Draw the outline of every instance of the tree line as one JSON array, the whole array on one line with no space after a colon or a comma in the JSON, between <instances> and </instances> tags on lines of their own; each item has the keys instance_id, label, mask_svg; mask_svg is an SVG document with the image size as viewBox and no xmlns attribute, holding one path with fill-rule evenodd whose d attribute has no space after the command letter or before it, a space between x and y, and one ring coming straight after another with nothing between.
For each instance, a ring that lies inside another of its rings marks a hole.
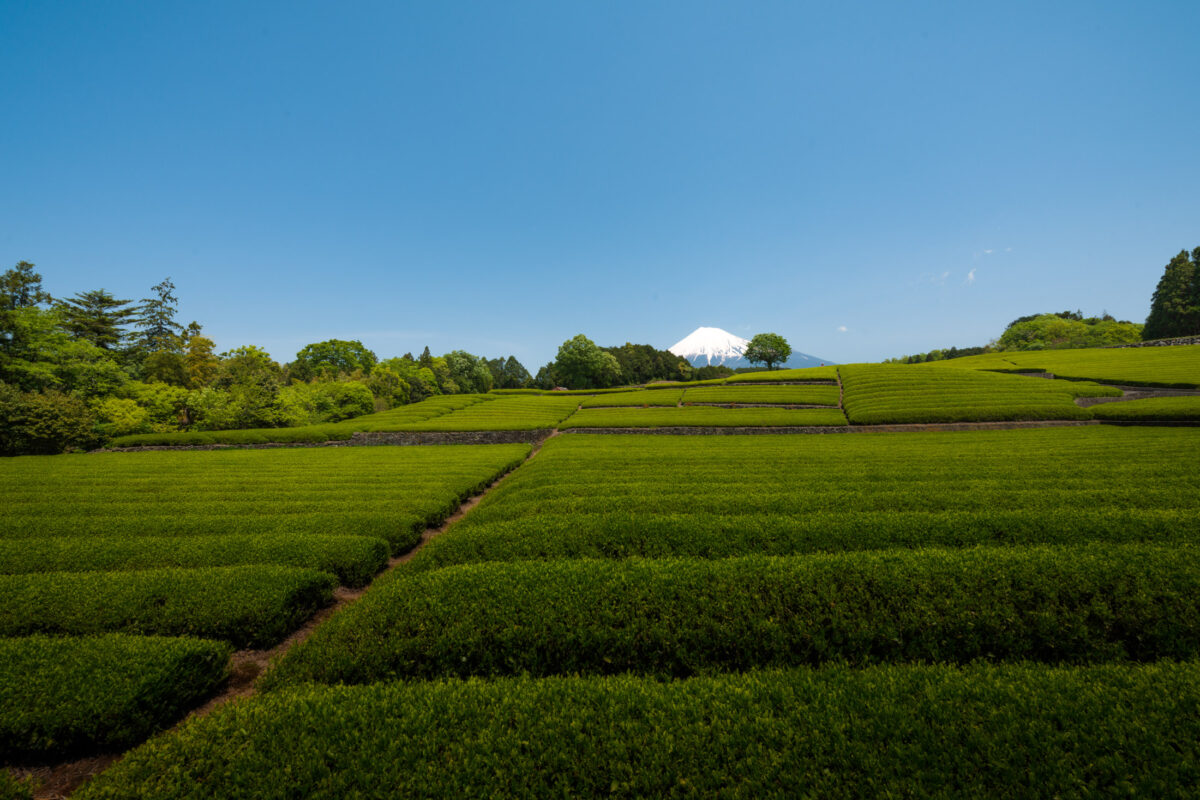
<instances>
[{"instance_id":1,"label":"tree line","mask_svg":"<svg viewBox=\"0 0 1200 800\"><path fill-rule=\"evenodd\" d=\"M197 321L184 325L177 319L178 302L175 284L167 277L140 300L120 299L103 289L80 292L68 298L52 298L44 289L35 265L23 260L0 276L0 454L52 453L97 446L112 437L132 433L294 426L338 421L443 394L469 393L532 385L533 378L515 357L489 359L458 350L434 357L429 351L381 360L359 341L331 340L305 345L291 363L279 364L262 348L248 344L219 354Z\"/></svg>"}]
</instances>

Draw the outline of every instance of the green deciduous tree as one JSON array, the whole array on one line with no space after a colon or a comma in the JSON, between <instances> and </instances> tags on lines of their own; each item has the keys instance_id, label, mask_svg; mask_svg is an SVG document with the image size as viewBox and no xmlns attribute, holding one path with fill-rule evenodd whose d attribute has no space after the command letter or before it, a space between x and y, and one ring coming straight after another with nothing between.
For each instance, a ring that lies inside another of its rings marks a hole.
<instances>
[{"instance_id":1,"label":"green deciduous tree","mask_svg":"<svg viewBox=\"0 0 1200 800\"><path fill-rule=\"evenodd\" d=\"M792 349L784 337L774 333L761 333L754 336L742 355L752 363L765 363L768 370L773 369L774 365L785 363L792 353Z\"/></svg>"},{"instance_id":2,"label":"green deciduous tree","mask_svg":"<svg viewBox=\"0 0 1200 800\"><path fill-rule=\"evenodd\" d=\"M560 345L552 372L568 388L577 389L609 387L619 382L621 375L620 365L612 354L604 351L581 333Z\"/></svg>"},{"instance_id":3,"label":"green deciduous tree","mask_svg":"<svg viewBox=\"0 0 1200 800\"><path fill-rule=\"evenodd\" d=\"M1168 263L1152 297L1151 306L1142 334L1144 340L1200 335L1200 246L1189 255L1186 250L1182 251Z\"/></svg>"},{"instance_id":4,"label":"green deciduous tree","mask_svg":"<svg viewBox=\"0 0 1200 800\"><path fill-rule=\"evenodd\" d=\"M307 345L298 352L294 361L289 366L289 374L292 378L304 381L319 377L329 379L359 371L365 375L369 374L378 361L376 355L358 340L344 340L333 339Z\"/></svg>"},{"instance_id":5,"label":"green deciduous tree","mask_svg":"<svg viewBox=\"0 0 1200 800\"><path fill-rule=\"evenodd\" d=\"M494 379L485 359L460 350L445 354L444 358L451 377L461 393L485 393L493 389Z\"/></svg>"},{"instance_id":6,"label":"green deciduous tree","mask_svg":"<svg viewBox=\"0 0 1200 800\"><path fill-rule=\"evenodd\" d=\"M1010 324L995 343L996 350L1007 351L1081 348L1136 342L1141 338L1142 326L1128 321L1119 321L1106 314L1100 317L1084 317L1078 312L1062 312L1055 314L1044 314L1022 317ZM935 351L931 356L945 357Z\"/></svg>"}]
</instances>

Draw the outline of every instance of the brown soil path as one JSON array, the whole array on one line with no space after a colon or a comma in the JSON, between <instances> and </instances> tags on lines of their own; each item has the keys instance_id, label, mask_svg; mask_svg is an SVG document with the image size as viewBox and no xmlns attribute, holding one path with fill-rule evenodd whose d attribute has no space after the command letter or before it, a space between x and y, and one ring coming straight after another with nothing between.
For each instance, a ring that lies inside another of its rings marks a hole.
<instances>
[{"instance_id":1,"label":"brown soil path","mask_svg":"<svg viewBox=\"0 0 1200 800\"><path fill-rule=\"evenodd\" d=\"M256 693L256 681L261 674L293 647L308 639L319 625L360 598L370 587L356 588L339 587L334 593L334 603L320 611L280 643L269 649L236 651L231 658L230 677L222 692L195 709L174 727L181 725L193 718L206 715L235 699L249 697ZM63 800L86 782L119 760L122 754L110 752L62 762L33 766L11 766L10 770L20 777L31 777L37 786L35 793L36 800ZM465 500L451 516L438 526L425 529L419 542L406 552L392 558L376 578L411 560L426 543L447 530L526 463L536 456L547 439L560 435L556 429L534 443L526 460L495 480L480 492Z\"/></svg>"}]
</instances>

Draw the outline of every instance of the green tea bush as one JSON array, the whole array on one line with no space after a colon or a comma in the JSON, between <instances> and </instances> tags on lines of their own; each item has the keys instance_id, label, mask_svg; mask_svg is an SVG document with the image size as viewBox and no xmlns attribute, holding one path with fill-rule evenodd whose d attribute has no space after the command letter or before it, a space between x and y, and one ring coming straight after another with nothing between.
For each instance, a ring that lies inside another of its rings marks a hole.
<instances>
[{"instance_id":1,"label":"green tea bush","mask_svg":"<svg viewBox=\"0 0 1200 800\"><path fill-rule=\"evenodd\" d=\"M222 639L240 648L271 646L330 601L337 580L331 575L313 570L276 566L245 566L195 569L167 569L132 572L50 573L0 576L0 636L22 636L40 633L78 635L113 632Z\"/></svg>"},{"instance_id":2,"label":"green tea bush","mask_svg":"<svg viewBox=\"0 0 1200 800\"><path fill-rule=\"evenodd\" d=\"M852 425L879 424L1030 420L1060 420L1091 419L1091 412L1074 404L1076 390L1061 382L951 368L923 368L906 365L850 365L839 368L844 390L843 407Z\"/></svg>"},{"instance_id":3,"label":"green tea bush","mask_svg":"<svg viewBox=\"0 0 1200 800\"><path fill-rule=\"evenodd\" d=\"M336 575L342 584L356 587L365 585L386 565L390 550L384 539L359 536L265 534L249 535L157 537L153 536L77 536L0 539L0 574L51 572L129 571L168 567L188 568L266 564L311 568Z\"/></svg>"},{"instance_id":4,"label":"green tea bush","mask_svg":"<svg viewBox=\"0 0 1200 800\"><path fill-rule=\"evenodd\" d=\"M1200 345L1127 348L1098 348L1026 352L1002 352L932 363L930 367L941 364L963 369L994 370L1008 372L1050 372L1061 378L1076 380L1087 379L1127 385L1140 385L1185 388L1200 388Z\"/></svg>"},{"instance_id":5,"label":"green tea bush","mask_svg":"<svg viewBox=\"0 0 1200 800\"><path fill-rule=\"evenodd\" d=\"M100 454L0 460L0 492L6 499L5 515L0 516L0 539L26 539L56 536L291 536L302 541L306 534L367 536L386 540L396 553L413 546L426 526L439 524L466 499L524 460L530 451L529 444L505 445L450 445L435 447L377 447Z\"/></svg>"},{"instance_id":6,"label":"green tea bush","mask_svg":"<svg viewBox=\"0 0 1200 800\"><path fill-rule=\"evenodd\" d=\"M270 687L305 682L360 683L407 678L641 672L664 676L836 662L967 662L977 659L1079 663L1200 657L1200 560L1169 547L1096 545L1077 548L1039 547L867 552L810 556L602 561L582 560L475 564L414 573L393 573L291 651L265 679Z\"/></svg>"},{"instance_id":7,"label":"green tea bush","mask_svg":"<svg viewBox=\"0 0 1200 800\"><path fill-rule=\"evenodd\" d=\"M814 367L754 372L738 373L726 379L728 384L747 383L767 383L784 381L791 382L818 381L828 381L836 383L838 379L837 367L833 366Z\"/></svg>"},{"instance_id":8,"label":"green tea bush","mask_svg":"<svg viewBox=\"0 0 1200 800\"><path fill-rule=\"evenodd\" d=\"M1098 405L1091 408L1095 418L1106 420L1153 421L1200 421L1200 396L1150 398Z\"/></svg>"},{"instance_id":9,"label":"green tea bush","mask_svg":"<svg viewBox=\"0 0 1200 800\"><path fill-rule=\"evenodd\" d=\"M839 409L726 408L697 406L677 408L585 408L570 416L560 427L564 429L591 428L726 427L771 427L844 426L848 423Z\"/></svg>"},{"instance_id":10,"label":"green tea bush","mask_svg":"<svg viewBox=\"0 0 1200 800\"><path fill-rule=\"evenodd\" d=\"M474 797L901 797L1078 798L1107 796L1190 797L1200 778L1200 667L1195 663L1151 665L1061 668L1036 665L894 666L756 672L665 682L634 676L417 682L354 687L305 686L229 705L140 747L80 790L80 800L131 798L223 798Z\"/></svg>"},{"instance_id":11,"label":"green tea bush","mask_svg":"<svg viewBox=\"0 0 1200 800\"><path fill-rule=\"evenodd\" d=\"M679 402L683 395L683 390L676 389L652 391L646 390L627 392L615 395L601 395L583 400L580 404L583 408L600 407L672 406L676 406Z\"/></svg>"},{"instance_id":12,"label":"green tea bush","mask_svg":"<svg viewBox=\"0 0 1200 800\"><path fill-rule=\"evenodd\" d=\"M685 404L696 403L745 404L797 404L838 406L840 402L840 389L836 386L813 385L791 386L765 386L749 385L745 386L711 387L688 389L681 400Z\"/></svg>"},{"instance_id":13,"label":"green tea bush","mask_svg":"<svg viewBox=\"0 0 1200 800\"><path fill-rule=\"evenodd\" d=\"M88 751L129 747L176 719L211 693L225 680L231 648L225 643L189 638L146 637L111 634L102 636L72 637L33 636L0 640L0 758L9 759L72 755Z\"/></svg>"},{"instance_id":14,"label":"green tea bush","mask_svg":"<svg viewBox=\"0 0 1200 800\"><path fill-rule=\"evenodd\" d=\"M477 404L450 414L418 422L397 426L395 430L434 431L533 430L553 427L578 408L579 400L575 397L547 396L532 397L524 396L495 397L488 402Z\"/></svg>"}]
</instances>

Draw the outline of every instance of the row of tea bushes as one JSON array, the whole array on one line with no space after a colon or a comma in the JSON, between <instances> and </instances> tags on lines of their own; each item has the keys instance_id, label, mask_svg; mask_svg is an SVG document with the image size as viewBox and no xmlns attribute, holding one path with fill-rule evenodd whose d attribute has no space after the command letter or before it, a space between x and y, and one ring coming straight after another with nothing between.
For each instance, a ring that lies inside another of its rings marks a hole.
<instances>
[{"instance_id":1,"label":"row of tea bushes","mask_svg":"<svg viewBox=\"0 0 1200 800\"><path fill-rule=\"evenodd\" d=\"M1002 352L929 363L919 369L935 369L943 366L960 369L992 370L1008 372L1048 372L1062 378L1099 381L1118 384L1187 388L1200 388L1200 345L1128 348L1099 348L1018 352Z\"/></svg>"},{"instance_id":2,"label":"row of tea bushes","mask_svg":"<svg viewBox=\"0 0 1200 800\"><path fill-rule=\"evenodd\" d=\"M570 416L560 427L565 430L583 428L723 427L838 427L848 424L840 409L733 408L724 408L701 406L685 406L678 408L585 408Z\"/></svg>"},{"instance_id":3,"label":"row of tea bushes","mask_svg":"<svg viewBox=\"0 0 1200 800\"><path fill-rule=\"evenodd\" d=\"M121 572L45 573L0 576L0 637L22 636L37 633L80 635L113 632L195 637L225 640L240 648L265 647L275 644L317 610L330 602L337 580L327 573L290 567L253 565L196 569L168 569Z\"/></svg>"},{"instance_id":4,"label":"row of tea bushes","mask_svg":"<svg viewBox=\"0 0 1200 800\"><path fill-rule=\"evenodd\" d=\"M1188 797L1200 779L1200 665L1168 663L1062 668L1041 665L895 666L754 672L666 682L635 676L442 681L350 687L304 686L231 704L135 751L76 795L82 800L255 797L261 800L411 797L904 797L1075 798L1109 796Z\"/></svg>"},{"instance_id":5,"label":"row of tea bushes","mask_svg":"<svg viewBox=\"0 0 1200 800\"><path fill-rule=\"evenodd\" d=\"M1094 417L1104 420L1139 421L1200 421L1200 396L1149 398L1098 405L1091 408Z\"/></svg>"},{"instance_id":6,"label":"row of tea bushes","mask_svg":"<svg viewBox=\"0 0 1200 800\"><path fill-rule=\"evenodd\" d=\"M682 398L682 403L751 404L781 404L820 405L837 407L840 403L840 390L838 386L830 385L770 386L748 385L694 388L686 390Z\"/></svg>"},{"instance_id":7,"label":"row of tea bushes","mask_svg":"<svg viewBox=\"0 0 1200 800\"><path fill-rule=\"evenodd\" d=\"M314 569L335 575L341 584L354 587L364 586L387 564L389 549L385 540L364 536L310 534L302 535L276 533L260 535L182 536L175 537L98 535L0 539L0 574L59 572L127 571L170 567L189 568L234 566L252 564L271 564Z\"/></svg>"},{"instance_id":8,"label":"row of tea bushes","mask_svg":"<svg viewBox=\"0 0 1200 800\"><path fill-rule=\"evenodd\" d=\"M606 407L673 407L678 405L684 394L683 390L678 389L654 390L647 389L616 394L606 394L582 399L580 403L581 408Z\"/></svg>"},{"instance_id":9,"label":"row of tea bushes","mask_svg":"<svg viewBox=\"0 0 1200 800\"><path fill-rule=\"evenodd\" d=\"M863 552L805 556L714 559L567 560L476 564L388 576L351 607L322 626L264 677L268 687L307 682L364 683L397 679L507 675L608 674L628 671L664 676L838 662L857 664L924 661L965 663L977 659L1079 663L1200 657L1200 560L1177 549L1138 545L1074 547L1037 547Z\"/></svg>"},{"instance_id":10,"label":"row of tea bushes","mask_svg":"<svg viewBox=\"0 0 1200 800\"><path fill-rule=\"evenodd\" d=\"M848 436L664 437L572 434L548 440L539 454L456 525L417 554L412 569L484 560L685 555L706 557L935 546L1077 544L1091 541L1180 543L1196 540L1200 498L1193 478L1200 470L1200 429L1091 427L1086 428Z\"/></svg>"},{"instance_id":11,"label":"row of tea bushes","mask_svg":"<svg viewBox=\"0 0 1200 800\"><path fill-rule=\"evenodd\" d=\"M0 760L128 747L170 722L204 698L225 680L231 647L224 643L191 638L168 638L109 634L100 636L74 637L33 636L0 640Z\"/></svg>"},{"instance_id":12,"label":"row of tea bushes","mask_svg":"<svg viewBox=\"0 0 1200 800\"><path fill-rule=\"evenodd\" d=\"M960 369L920 369L905 365L850 365L839 368L844 392L843 407L851 423L857 425L915 423L979 422L1025 420L1074 420L1091 418L1091 412L1074 404L1075 397L1084 396L1120 396L1120 389Z\"/></svg>"}]
</instances>

